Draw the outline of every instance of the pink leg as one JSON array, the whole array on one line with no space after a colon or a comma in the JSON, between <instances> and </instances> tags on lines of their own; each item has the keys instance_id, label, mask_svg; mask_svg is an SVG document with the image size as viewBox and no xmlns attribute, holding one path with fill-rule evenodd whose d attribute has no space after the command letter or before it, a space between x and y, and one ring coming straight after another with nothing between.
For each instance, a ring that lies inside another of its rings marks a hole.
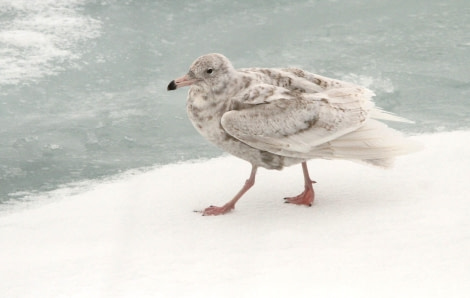
<instances>
[{"instance_id":1,"label":"pink leg","mask_svg":"<svg viewBox=\"0 0 470 298\"><path fill-rule=\"evenodd\" d=\"M255 178L257 170L257 166L253 166L251 172L249 179L247 180L246 181L243 187L237 194L234 198L227 203L221 207L213 206L211 206L205 209L202 213L203 216L210 215L219 215L224 214L234 209L236 202L253 186L255 182Z\"/></svg>"},{"instance_id":2,"label":"pink leg","mask_svg":"<svg viewBox=\"0 0 470 298\"><path fill-rule=\"evenodd\" d=\"M310 179L306 162L302 162L302 167L304 176L305 186L305 190L299 195L298 196L285 198L285 203L290 203L300 205L304 205L311 206L314 200L315 193L314 192L313 186L312 184L316 183L316 182Z\"/></svg>"}]
</instances>

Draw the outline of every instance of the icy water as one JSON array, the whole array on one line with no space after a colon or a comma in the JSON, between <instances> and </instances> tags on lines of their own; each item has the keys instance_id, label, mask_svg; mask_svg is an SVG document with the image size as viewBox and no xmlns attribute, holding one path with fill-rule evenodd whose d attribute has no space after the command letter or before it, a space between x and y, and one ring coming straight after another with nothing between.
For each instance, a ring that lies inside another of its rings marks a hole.
<instances>
[{"instance_id":1,"label":"icy water","mask_svg":"<svg viewBox=\"0 0 470 298\"><path fill-rule=\"evenodd\" d=\"M376 92L377 105L417 122L413 125L393 125L409 135L470 129L470 4L467 0L439 1L228 1L172 1L0 0L0 202L21 201L29 195L55 189L64 184L107 177L126 170L217 156L224 154L200 137L187 119L185 112L186 90L166 91L167 82L186 73L191 62L200 55L211 52L222 52L238 67L276 67L295 66L324 75L363 84Z\"/></svg>"}]
</instances>

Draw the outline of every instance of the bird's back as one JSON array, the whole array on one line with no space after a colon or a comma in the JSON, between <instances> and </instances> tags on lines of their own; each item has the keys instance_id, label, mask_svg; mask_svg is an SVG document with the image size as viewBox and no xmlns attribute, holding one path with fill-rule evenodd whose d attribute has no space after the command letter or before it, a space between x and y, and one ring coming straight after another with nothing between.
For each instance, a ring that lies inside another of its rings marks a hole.
<instances>
[{"instance_id":1,"label":"bird's back","mask_svg":"<svg viewBox=\"0 0 470 298\"><path fill-rule=\"evenodd\" d=\"M241 74L252 79L233 101L240 102L242 108L235 113L228 113L222 120L222 125L229 134L255 148L285 157L308 160L314 158L343 159L358 160L385 167L391 165L394 157L416 150L417 146L385 124L374 119L406 122L407 120L375 107L372 98L375 94L368 89L354 84L317 75L294 68L281 69L252 68L239 70Z\"/></svg>"}]
</instances>

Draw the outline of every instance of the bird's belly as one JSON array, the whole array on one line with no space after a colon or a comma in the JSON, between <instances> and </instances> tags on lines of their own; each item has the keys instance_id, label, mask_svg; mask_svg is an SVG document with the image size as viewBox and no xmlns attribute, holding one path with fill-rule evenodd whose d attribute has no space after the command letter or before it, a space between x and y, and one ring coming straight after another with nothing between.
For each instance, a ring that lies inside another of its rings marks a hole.
<instances>
[{"instance_id":1,"label":"bird's belly","mask_svg":"<svg viewBox=\"0 0 470 298\"><path fill-rule=\"evenodd\" d=\"M275 169L279 170L286 166L288 166L302 162L302 160L293 159L263 151L250 146L229 135L223 128L220 123L220 118L215 118L214 116L206 115L202 116L201 114L195 115L188 110L188 115L193 125L200 134L206 139L224 151L249 162L254 165L270 169Z\"/></svg>"},{"instance_id":2,"label":"bird's belly","mask_svg":"<svg viewBox=\"0 0 470 298\"><path fill-rule=\"evenodd\" d=\"M252 147L244 143L233 137L225 131L221 124L221 119L223 115L227 110L226 102L218 105L202 100L198 97L190 97L187 104L187 113L190 120L197 131L206 139L223 150L235 156L245 160L256 166L263 167L269 169L281 169L285 166L289 166L298 163L302 162L302 160L293 158L286 157L275 154Z\"/></svg>"}]
</instances>

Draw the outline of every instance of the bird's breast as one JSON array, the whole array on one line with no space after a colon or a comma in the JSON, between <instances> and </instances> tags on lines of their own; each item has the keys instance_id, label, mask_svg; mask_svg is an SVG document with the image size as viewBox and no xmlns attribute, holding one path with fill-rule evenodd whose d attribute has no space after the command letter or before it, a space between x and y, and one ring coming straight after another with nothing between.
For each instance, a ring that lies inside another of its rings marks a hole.
<instances>
[{"instance_id":1,"label":"bird's breast","mask_svg":"<svg viewBox=\"0 0 470 298\"><path fill-rule=\"evenodd\" d=\"M200 134L210 141L216 143L225 138L226 133L220 123L221 117L227 110L227 104L223 102L216 102L211 100L205 96L193 97L189 96L187 104L187 113L189 118L193 125Z\"/></svg>"}]
</instances>

